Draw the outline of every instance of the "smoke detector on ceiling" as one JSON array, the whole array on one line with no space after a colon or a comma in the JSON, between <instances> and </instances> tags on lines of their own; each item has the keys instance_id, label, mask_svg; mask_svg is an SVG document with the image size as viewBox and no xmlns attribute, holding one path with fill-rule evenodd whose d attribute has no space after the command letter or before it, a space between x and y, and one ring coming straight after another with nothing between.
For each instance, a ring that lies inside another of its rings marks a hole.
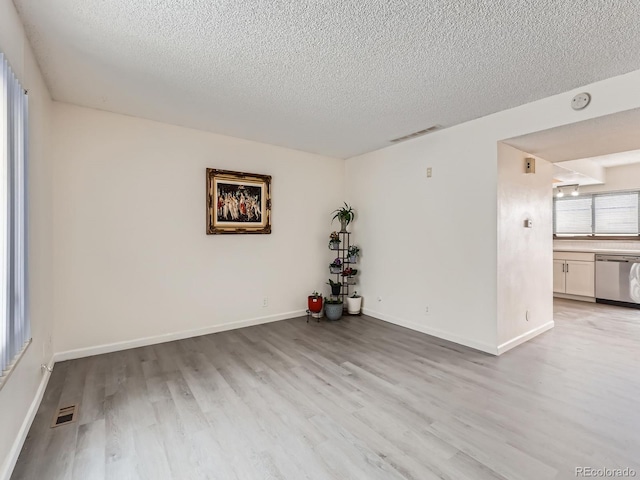
<instances>
[{"instance_id":1,"label":"smoke detector on ceiling","mask_svg":"<svg viewBox=\"0 0 640 480\"><path fill-rule=\"evenodd\" d=\"M434 125L427 128L395 139L391 140L391 143L396 143L404 141L411 139L431 133L442 128L442 125Z\"/></svg>"},{"instance_id":2,"label":"smoke detector on ceiling","mask_svg":"<svg viewBox=\"0 0 640 480\"><path fill-rule=\"evenodd\" d=\"M585 108L589 105L591 98L590 94L586 92L578 94L574 96L571 102L571 107L575 110L581 110Z\"/></svg>"}]
</instances>

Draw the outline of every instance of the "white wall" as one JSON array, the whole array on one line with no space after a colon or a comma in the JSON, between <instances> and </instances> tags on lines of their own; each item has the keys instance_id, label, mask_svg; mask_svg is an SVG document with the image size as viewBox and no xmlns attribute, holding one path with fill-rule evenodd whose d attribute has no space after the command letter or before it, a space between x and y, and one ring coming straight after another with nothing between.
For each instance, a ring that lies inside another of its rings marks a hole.
<instances>
[{"instance_id":1,"label":"white wall","mask_svg":"<svg viewBox=\"0 0 640 480\"><path fill-rule=\"evenodd\" d=\"M192 334L240 325L249 320L264 321L300 313L306 308L306 296L314 290L324 290L331 254L327 247L332 210L342 204L344 161L215 134L54 102L55 137L53 147L56 168L54 173L55 319L55 350L65 352L115 343L131 346L141 339L185 332ZM272 175L272 235L205 235L205 169L209 167ZM263 297L268 297L269 307L263 307Z\"/></svg>"},{"instance_id":2,"label":"white wall","mask_svg":"<svg viewBox=\"0 0 640 480\"><path fill-rule=\"evenodd\" d=\"M497 141L640 106L640 70L440 131L420 138L347 160L348 199L360 211L361 219L353 228L363 248L361 286L366 313L492 353L498 352L497 303L498 276L504 273L497 270ZM593 101L587 109L577 112L570 108L570 99L580 91L590 91ZM428 166L433 167L433 178L427 179L425 173ZM428 304L430 313L424 313Z\"/></svg>"},{"instance_id":3,"label":"white wall","mask_svg":"<svg viewBox=\"0 0 640 480\"><path fill-rule=\"evenodd\" d=\"M640 163L607 168L605 171L605 184L581 186L579 191L586 193L606 192L624 190L632 190L630 189L640 190Z\"/></svg>"},{"instance_id":4,"label":"white wall","mask_svg":"<svg viewBox=\"0 0 640 480\"><path fill-rule=\"evenodd\" d=\"M49 125L51 100L30 47L25 36L22 25L11 1L1 1L0 6L0 50L7 56L12 68L25 88L29 90L30 129L29 148L29 186L30 194L29 217L30 241L29 247L30 299L29 304L33 341L0 392L0 479L4 478L11 470L21 447L21 440L26 433L31 421L31 405L36 399L36 409L39 388L44 388L44 377L40 367L41 363L50 363L52 352L49 340L52 330L52 221L51 164L49 156Z\"/></svg>"},{"instance_id":5,"label":"white wall","mask_svg":"<svg viewBox=\"0 0 640 480\"><path fill-rule=\"evenodd\" d=\"M497 260L498 352L502 353L518 345L532 336L553 326L552 227L552 164L540 158L528 154L501 142L498 146L498 231ZM529 174L524 173L524 161L528 156L536 159L535 173ZM533 228L524 228L524 219L532 219Z\"/></svg>"}]
</instances>

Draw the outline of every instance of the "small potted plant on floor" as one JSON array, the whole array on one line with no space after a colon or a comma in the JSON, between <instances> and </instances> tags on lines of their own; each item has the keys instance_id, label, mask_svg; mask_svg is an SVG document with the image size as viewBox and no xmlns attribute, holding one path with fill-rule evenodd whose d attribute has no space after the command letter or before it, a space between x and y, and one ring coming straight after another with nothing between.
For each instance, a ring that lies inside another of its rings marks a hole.
<instances>
[{"instance_id":1,"label":"small potted plant on floor","mask_svg":"<svg viewBox=\"0 0 640 480\"><path fill-rule=\"evenodd\" d=\"M340 259L337 256L329 266L330 270L330 273L334 274L338 274L341 273L342 268L342 263Z\"/></svg>"},{"instance_id":2,"label":"small potted plant on floor","mask_svg":"<svg viewBox=\"0 0 640 480\"><path fill-rule=\"evenodd\" d=\"M341 241L339 238L339 234L335 231L330 234L329 248L332 250L338 250L340 246Z\"/></svg>"},{"instance_id":3,"label":"small potted plant on floor","mask_svg":"<svg viewBox=\"0 0 640 480\"><path fill-rule=\"evenodd\" d=\"M341 291L342 283L340 282L334 282L333 280L329 279L330 280L326 283L331 286L331 294L335 296L335 295L339 295Z\"/></svg>"},{"instance_id":4,"label":"small potted plant on floor","mask_svg":"<svg viewBox=\"0 0 640 480\"><path fill-rule=\"evenodd\" d=\"M328 320L337 320L342 317L343 309L343 303L341 299L334 299L330 298L325 301L325 313Z\"/></svg>"},{"instance_id":5,"label":"small potted plant on floor","mask_svg":"<svg viewBox=\"0 0 640 480\"><path fill-rule=\"evenodd\" d=\"M362 303L362 297L356 293L358 292L354 290L354 292L351 296L347 298L347 307L348 313L356 315L360 314Z\"/></svg>"},{"instance_id":6,"label":"small potted plant on floor","mask_svg":"<svg viewBox=\"0 0 640 480\"><path fill-rule=\"evenodd\" d=\"M314 317L319 318L322 316L323 300L323 295L315 291L310 295L308 297L308 308L311 313Z\"/></svg>"},{"instance_id":7,"label":"small potted plant on floor","mask_svg":"<svg viewBox=\"0 0 640 480\"><path fill-rule=\"evenodd\" d=\"M336 218L340 221L341 225L341 232L346 232L346 228L350 222L354 220L354 212L351 206L350 206L344 202L344 207L337 209L331 213L335 213L332 219L332 223Z\"/></svg>"},{"instance_id":8,"label":"small potted plant on floor","mask_svg":"<svg viewBox=\"0 0 640 480\"><path fill-rule=\"evenodd\" d=\"M360 252L360 248L356 245L351 245L348 250L348 259L349 263L357 263L357 259L359 256Z\"/></svg>"}]
</instances>

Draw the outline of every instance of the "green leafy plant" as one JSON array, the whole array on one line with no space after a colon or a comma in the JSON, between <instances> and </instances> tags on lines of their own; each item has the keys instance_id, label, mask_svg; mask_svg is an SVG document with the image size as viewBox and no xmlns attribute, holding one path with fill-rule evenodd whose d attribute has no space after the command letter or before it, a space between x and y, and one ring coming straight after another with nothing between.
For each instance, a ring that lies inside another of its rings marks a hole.
<instances>
[{"instance_id":1,"label":"green leafy plant","mask_svg":"<svg viewBox=\"0 0 640 480\"><path fill-rule=\"evenodd\" d=\"M331 299L333 298L329 298L325 300L325 304L342 304L343 302L341 298Z\"/></svg>"},{"instance_id":2,"label":"green leafy plant","mask_svg":"<svg viewBox=\"0 0 640 480\"><path fill-rule=\"evenodd\" d=\"M341 262L340 258L336 257L330 265L330 267L340 267L342 264L342 260Z\"/></svg>"},{"instance_id":3,"label":"green leafy plant","mask_svg":"<svg viewBox=\"0 0 640 480\"><path fill-rule=\"evenodd\" d=\"M351 245L348 250L348 255L351 256L359 256L360 250L360 248L356 245Z\"/></svg>"},{"instance_id":4,"label":"green leafy plant","mask_svg":"<svg viewBox=\"0 0 640 480\"><path fill-rule=\"evenodd\" d=\"M322 297L322 294L316 291L314 291L310 296L317 299L317 298Z\"/></svg>"},{"instance_id":5,"label":"green leafy plant","mask_svg":"<svg viewBox=\"0 0 640 480\"><path fill-rule=\"evenodd\" d=\"M356 275L358 271L357 269L353 269L349 267L347 268L345 268L341 274L343 277L346 276L352 276Z\"/></svg>"},{"instance_id":6,"label":"green leafy plant","mask_svg":"<svg viewBox=\"0 0 640 480\"><path fill-rule=\"evenodd\" d=\"M341 287L342 285L342 283L340 282L334 282L333 280L329 279L330 280L326 283L329 285L333 287L333 286L337 286Z\"/></svg>"},{"instance_id":7,"label":"green leafy plant","mask_svg":"<svg viewBox=\"0 0 640 480\"><path fill-rule=\"evenodd\" d=\"M340 208L333 211L334 215L332 218L332 223L336 218L340 221L345 223L345 225L349 225L353 221L354 217L354 212L351 206L350 206L344 202L345 206Z\"/></svg>"},{"instance_id":8,"label":"green leafy plant","mask_svg":"<svg viewBox=\"0 0 640 480\"><path fill-rule=\"evenodd\" d=\"M360 295L357 294L357 291L354 291L352 295L351 294L350 298L360 298Z\"/></svg>"}]
</instances>

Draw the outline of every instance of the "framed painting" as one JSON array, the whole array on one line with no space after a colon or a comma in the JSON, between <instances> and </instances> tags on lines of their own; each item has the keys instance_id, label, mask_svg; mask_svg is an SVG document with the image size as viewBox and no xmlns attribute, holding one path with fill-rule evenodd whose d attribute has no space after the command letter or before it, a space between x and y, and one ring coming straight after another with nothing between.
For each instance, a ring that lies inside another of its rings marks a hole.
<instances>
[{"instance_id":1,"label":"framed painting","mask_svg":"<svg viewBox=\"0 0 640 480\"><path fill-rule=\"evenodd\" d=\"M271 176L215 169L206 169L207 213L207 234L271 234Z\"/></svg>"}]
</instances>

